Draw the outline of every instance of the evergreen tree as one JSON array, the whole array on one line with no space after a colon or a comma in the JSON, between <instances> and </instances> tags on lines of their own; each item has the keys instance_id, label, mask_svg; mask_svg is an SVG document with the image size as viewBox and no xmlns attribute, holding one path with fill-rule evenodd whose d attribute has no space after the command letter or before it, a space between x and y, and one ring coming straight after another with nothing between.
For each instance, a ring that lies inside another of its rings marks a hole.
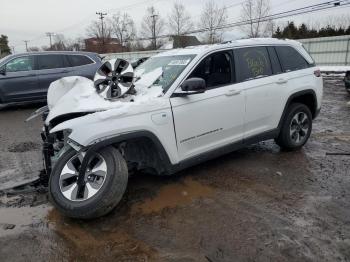
<instances>
[{"instance_id":1,"label":"evergreen tree","mask_svg":"<svg viewBox=\"0 0 350 262\"><path fill-rule=\"evenodd\" d=\"M308 28L307 27L303 22L299 27L298 30L298 35L300 39L307 38L308 38L309 32Z\"/></svg>"},{"instance_id":2,"label":"evergreen tree","mask_svg":"<svg viewBox=\"0 0 350 262\"><path fill-rule=\"evenodd\" d=\"M274 38L282 38L282 33L280 27L277 27L276 31L273 35Z\"/></svg>"},{"instance_id":3,"label":"evergreen tree","mask_svg":"<svg viewBox=\"0 0 350 262\"><path fill-rule=\"evenodd\" d=\"M8 37L5 35L1 35L0 40L0 57L3 57L7 55L11 54L11 51L8 45Z\"/></svg>"}]
</instances>

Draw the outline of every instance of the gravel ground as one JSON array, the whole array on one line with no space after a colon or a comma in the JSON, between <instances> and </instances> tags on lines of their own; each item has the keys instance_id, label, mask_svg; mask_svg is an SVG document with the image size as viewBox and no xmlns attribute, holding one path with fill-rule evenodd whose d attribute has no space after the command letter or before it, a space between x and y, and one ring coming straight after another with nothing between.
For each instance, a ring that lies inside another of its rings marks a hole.
<instances>
[{"instance_id":1,"label":"gravel ground","mask_svg":"<svg viewBox=\"0 0 350 262\"><path fill-rule=\"evenodd\" d=\"M264 142L189 169L169 178L138 174L130 179L128 190L122 202L109 216L91 221L76 221L62 216L48 203L46 193L0 194L0 261L210 261L350 261L350 155L328 155L328 153L350 153L350 110L345 104L350 97L346 94L340 79L330 78L325 80L325 93L323 111L315 122L312 137L303 150L296 152L283 152L271 141ZM23 181L35 178L41 170L40 141L39 134L41 124L39 120L25 124L24 120L34 108L6 109L0 112L0 188L11 187Z\"/></svg>"}]
</instances>

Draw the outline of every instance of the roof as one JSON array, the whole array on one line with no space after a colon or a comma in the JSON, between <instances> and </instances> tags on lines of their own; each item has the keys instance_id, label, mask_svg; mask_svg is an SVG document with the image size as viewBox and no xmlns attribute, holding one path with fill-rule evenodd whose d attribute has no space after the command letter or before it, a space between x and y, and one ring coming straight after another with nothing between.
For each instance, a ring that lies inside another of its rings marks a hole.
<instances>
[{"instance_id":1,"label":"roof","mask_svg":"<svg viewBox=\"0 0 350 262\"><path fill-rule=\"evenodd\" d=\"M29 54L36 55L53 54L80 54L91 55L95 55L97 54L92 52L74 51L40 51L38 52L30 52L18 53L7 56L10 57L16 57L26 55L31 55Z\"/></svg>"},{"instance_id":2,"label":"roof","mask_svg":"<svg viewBox=\"0 0 350 262\"><path fill-rule=\"evenodd\" d=\"M272 38L252 38L250 39L245 39L232 41L221 44L206 45L192 46L180 49L176 49L160 53L156 56L160 56L183 55L198 55L207 53L213 51L217 50L237 47L244 46L270 45L287 45L300 46L302 44L294 40L287 40L289 39L284 40Z\"/></svg>"}]
</instances>

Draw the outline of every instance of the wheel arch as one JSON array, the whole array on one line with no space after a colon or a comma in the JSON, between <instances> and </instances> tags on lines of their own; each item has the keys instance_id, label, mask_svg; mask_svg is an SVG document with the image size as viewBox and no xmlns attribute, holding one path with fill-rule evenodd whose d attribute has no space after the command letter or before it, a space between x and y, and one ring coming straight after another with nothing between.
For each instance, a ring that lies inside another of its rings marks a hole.
<instances>
[{"instance_id":1,"label":"wheel arch","mask_svg":"<svg viewBox=\"0 0 350 262\"><path fill-rule=\"evenodd\" d=\"M300 103L305 105L310 109L313 119L316 118L317 114L317 97L315 91L311 89L307 89L309 90L305 90L297 92L289 96L289 97L286 103L281 117L279 122L278 129L281 129L282 124L285 117L287 113L287 111L289 107L292 103Z\"/></svg>"},{"instance_id":2,"label":"wheel arch","mask_svg":"<svg viewBox=\"0 0 350 262\"><path fill-rule=\"evenodd\" d=\"M172 162L171 164L170 158L166 150L156 135L149 131L142 130L116 136L91 145L88 149L86 155L82 164L82 171L86 165L89 158L89 155L101 149L109 146L113 146L120 150L123 155L126 159L126 161L131 163L135 160L139 164L138 168L143 170L146 169L147 165L158 175L169 175L173 173Z\"/></svg>"}]
</instances>

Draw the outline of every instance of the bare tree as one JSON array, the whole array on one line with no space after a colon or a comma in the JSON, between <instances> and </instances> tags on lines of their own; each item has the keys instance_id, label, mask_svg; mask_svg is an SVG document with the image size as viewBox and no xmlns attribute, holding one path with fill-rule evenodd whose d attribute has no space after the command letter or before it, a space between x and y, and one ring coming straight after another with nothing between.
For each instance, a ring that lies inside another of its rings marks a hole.
<instances>
[{"instance_id":1,"label":"bare tree","mask_svg":"<svg viewBox=\"0 0 350 262\"><path fill-rule=\"evenodd\" d=\"M249 21L249 24L241 27L241 30L246 33L250 37L260 37L267 36L270 32L272 21L266 21L266 16L270 15L271 8L270 7L270 0L247 0L242 4L241 19L244 21Z\"/></svg>"},{"instance_id":2,"label":"bare tree","mask_svg":"<svg viewBox=\"0 0 350 262\"><path fill-rule=\"evenodd\" d=\"M126 45L132 40L133 40L136 34L136 31L134 22L130 15L127 13L121 14L119 11L117 14L113 15L113 16L110 21L111 27L112 27L112 31L121 44L122 46Z\"/></svg>"},{"instance_id":3,"label":"bare tree","mask_svg":"<svg viewBox=\"0 0 350 262\"><path fill-rule=\"evenodd\" d=\"M102 25L100 21L94 21L86 28L88 36L97 38L98 39L107 39L111 37L112 28L111 27L109 22L107 21L108 22L103 21L104 25L104 30L102 30Z\"/></svg>"},{"instance_id":4,"label":"bare tree","mask_svg":"<svg viewBox=\"0 0 350 262\"><path fill-rule=\"evenodd\" d=\"M39 50L39 48L34 46L30 47L28 47L28 52L38 52Z\"/></svg>"},{"instance_id":5,"label":"bare tree","mask_svg":"<svg viewBox=\"0 0 350 262\"><path fill-rule=\"evenodd\" d=\"M142 22L141 26L142 30L142 34L144 37L152 39L152 41L151 39L153 49L157 49L160 45L160 41L157 41L157 40L163 31L164 27L164 22L160 15L152 5L151 7L147 8L147 10Z\"/></svg>"},{"instance_id":6,"label":"bare tree","mask_svg":"<svg viewBox=\"0 0 350 262\"><path fill-rule=\"evenodd\" d=\"M207 31L205 34L205 42L212 44L214 43L221 42L222 40L223 30L219 28L224 25L226 23L227 19L227 14L225 6L221 7L220 7L216 4L214 0L209 0L211 1L207 1L201 14L200 23L200 27L203 27L207 29Z\"/></svg>"},{"instance_id":7,"label":"bare tree","mask_svg":"<svg viewBox=\"0 0 350 262\"><path fill-rule=\"evenodd\" d=\"M169 31L174 35L178 35L176 36L182 35L189 31L193 28L193 25L192 20L190 15L186 10L184 5L179 2L174 2L174 4L168 19L169 20L168 25Z\"/></svg>"}]
</instances>

